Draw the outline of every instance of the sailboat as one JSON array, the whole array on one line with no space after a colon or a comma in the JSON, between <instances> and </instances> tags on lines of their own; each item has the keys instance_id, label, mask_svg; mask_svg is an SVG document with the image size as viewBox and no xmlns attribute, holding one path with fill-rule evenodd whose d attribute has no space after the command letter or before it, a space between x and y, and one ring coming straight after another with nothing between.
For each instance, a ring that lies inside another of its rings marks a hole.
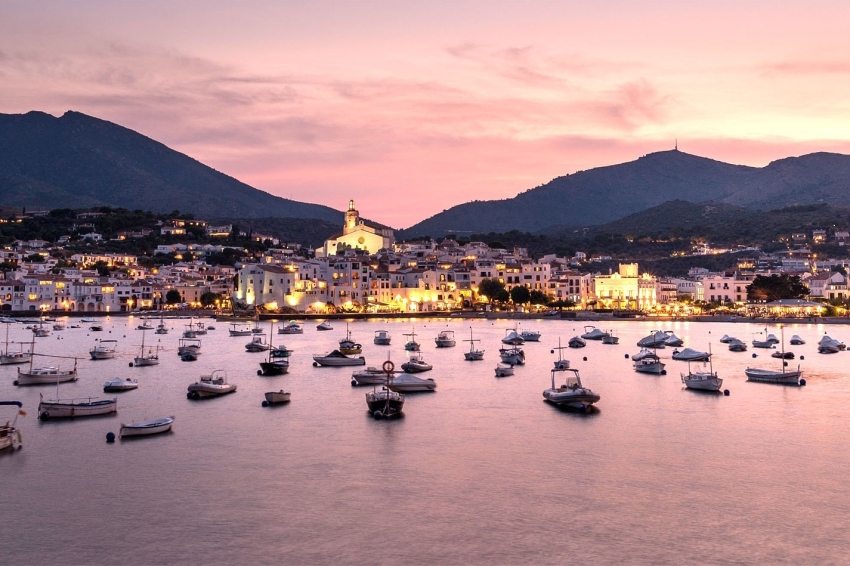
<instances>
[{"instance_id":1,"label":"sailboat","mask_svg":"<svg viewBox=\"0 0 850 566\"><path fill-rule=\"evenodd\" d=\"M273 355L274 349L272 345L272 342L274 334L274 321L271 324L269 344L269 354L267 360L259 364L261 369L257 371L257 375L269 376L282 375L288 373L289 366L289 362L286 358L276 357Z\"/></svg>"},{"instance_id":2,"label":"sailboat","mask_svg":"<svg viewBox=\"0 0 850 566\"><path fill-rule=\"evenodd\" d=\"M415 326L410 333L403 334L404 336L409 337L408 341L405 343L404 348L407 351L420 351L420 345L415 340L416 335L415 332Z\"/></svg>"},{"instance_id":3,"label":"sailboat","mask_svg":"<svg viewBox=\"0 0 850 566\"><path fill-rule=\"evenodd\" d=\"M161 314L160 323L156 328L155 333L158 334L166 334L168 333L168 329L164 323L164 315Z\"/></svg>"},{"instance_id":4,"label":"sailboat","mask_svg":"<svg viewBox=\"0 0 850 566\"><path fill-rule=\"evenodd\" d=\"M362 353L362 346L351 338L351 333L349 329L348 323L346 323L346 338L339 341L339 351L346 355L354 355Z\"/></svg>"},{"instance_id":5,"label":"sailboat","mask_svg":"<svg viewBox=\"0 0 850 566\"><path fill-rule=\"evenodd\" d=\"M402 414L405 397L404 393L393 391L388 388L394 372L394 363L389 359L383 364L382 368L386 376L384 387L380 390L377 389L377 384L375 384L372 392L366 394L367 407L375 419L387 418Z\"/></svg>"},{"instance_id":6,"label":"sailboat","mask_svg":"<svg viewBox=\"0 0 850 566\"><path fill-rule=\"evenodd\" d=\"M21 364L31 362L32 358L31 352L23 352L23 343L21 343L21 352L9 352L9 324L6 324L6 332L5 351L0 357L0 365L4 365Z\"/></svg>"},{"instance_id":7,"label":"sailboat","mask_svg":"<svg viewBox=\"0 0 850 566\"><path fill-rule=\"evenodd\" d=\"M145 366L150 366L159 364L158 352L159 350L159 344L157 344L155 352L148 351L145 355L145 338L146 330L143 330L143 335L141 347L139 355L133 359L136 367Z\"/></svg>"},{"instance_id":8,"label":"sailboat","mask_svg":"<svg viewBox=\"0 0 850 566\"><path fill-rule=\"evenodd\" d=\"M33 367L34 353L34 337L30 351L31 355L30 360L30 366L28 370L24 371L17 367L18 378L14 381L14 385L22 386L50 384L77 380L77 358L74 356L74 366L72 370L62 370L52 366L36 368ZM62 358L62 356L46 356L53 357Z\"/></svg>"},{"instance_id":9,"label":"sailboat","mask_svg":"<svg viewBox=\"0 0 850 566\"><path fill-rule=\"evenodd\" d=\"M802 374L799 364L796 371L786 371L787 362L783 358L781 362L781 371L757 368L746 368L745 373L749 381L778 384L795 385L805 384L800 381ZM781 351L784 357L784 327L782 330Z\"/></svg>"},{"instance_id":10,"label":"sailboat","mask_svg":"<svg viewBox=\"0 0 850 566\"><path fill-rule=\"evenodd\" d=\"M39 419L44 420L52 418L77 417L101 415L117 412L117 397L109 399L89 398L59 399L59 380L56 379L56 395L55 399L44 400L43 395L39 393L40 399L38 410Z\"/></svg>"},{"instance_id":11,"label":"sailboat","mask_svg":"<svg viewBox=\"0 0 850 566\"><path fill-rule=\"evenodd\" d=\"M15 412L15 417L10 421L7 420L5 425L0 425L0 451L9 448L13 449L22 447L22 436L20 430L16 425L18 416L27 414L22 409L22 403L18 401L0 401L0 405L5 406L12 406L16 407Z\"/></svg>"},{"instance_id":12,"label":"sailboat","mask_svg":"<svg viewBox=\"0 0 850 566\"><path fill-rule=\"evenodd\" d=\"M470 342L470 348L469 352L464 353L465 361L478 361L483 360L484 350L480 350L475 348L475 342L480 342L480 338L479 340L473 339L472 327L470 327L470 340L463 340Z\"/></svg>"},{"instance_id":13,"label":"sailboat","mask_svg":"<svg viewBox=\"0 0 850 566\"><path fill-rule=\"evenodd\" d=\"M682 382L689 389L708 391L719 391L722 385L723 380L717 376L717 373L713 371L713 366L711 360L711 348L709 343L709 372L692 372L690 368L690 359L688 362L688 374L680 374Z\"/></svg>"}]
</instances>

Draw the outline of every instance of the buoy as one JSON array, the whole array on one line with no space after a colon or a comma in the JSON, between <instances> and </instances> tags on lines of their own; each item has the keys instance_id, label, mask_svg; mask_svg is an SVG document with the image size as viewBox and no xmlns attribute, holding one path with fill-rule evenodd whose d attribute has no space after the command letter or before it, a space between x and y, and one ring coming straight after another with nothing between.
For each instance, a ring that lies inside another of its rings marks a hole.
<instances>
[{"instance_id":1,"label":"buoy","mask_svg":"<svg viewBox=\"0 0 850 566\"><path fill-rule=\"evenodd\" d=\"M263 400L261 404L263 408L264 407L268 407L269 405L268 401L267 400Z\"/></svg>"},{"instance_id":2,"label":"buoy","mask_svg":"<svg viewBox=\"0 0 850 566\"><path fill-rule=\"evenodd\" d=\"M804 360L805 359L803 355L801 355L800 358L800 360Z\"/></svg>"},{"instance_id":3,"label":"buoy","mask_svg":"<svg viewBox=\"0 0 850 566\"><path fill-rule=\"evenodd\" d=\"M629 357L628 353L627 355L626 353L624 356L625 359L628 359Z\"/></svg>"},{"instance_id":4,"label":"buoy","mask_svg":"<svg viewBox=\"0 0 850 566\"><path fill-rule=\"evenodd\" d=\"M553 354L554 354L554 349L550 350L550 353Z\"/></svg>"},{"instance_id":5,"label":"buoy","mask_svg":"<svg viewBox=\"0 0 850 566\"><path fill-rule=\"evenodd\" d=\"M806 380L804 379L800 379L799 381L799 385L802 386L806 386Z\"/></svg>"},{"instance_id":6,"label":"buoy","mask_svg":"<svg viewBox=\"0 0 850 566\"><path fill-rule=\"evenodd\" d=\"M133 362L129 362L128 366L131 368L134 366Z\"/></svg>"},{"instance_id":7,"label":"buoy","mask_svg":"<svg viewBox=\"0 0 850 566\"><path fill-rule=\"evenodd\" d=\"M354 386L356 386L357 385L357 381L354 379L351 380L351 385Z\"/></svg>"},{"instance_id":8,"label":"buoy","mask_svg":"<svg viewBox=\"0 0 850 566\"><path fill-rule=\"evenodd\" d=\"M788 366L788 362L787 361L783 361L783 367L787 367Z\"/></svg>"},{"instance_id":9,"label":"buoy","mask_svg":"<svg viewBox=\"0 0 850 566\"><path fill-rule=\"evenodd\" d=\"M263 375L262 370L260 369L257 370L257 375Z\"/></svg>"},{"instance_id":10,"label":"buoy","mask_svg":"<svg viewBox=\"0 0 850 566\"><path fill-rule=\"evenodd\" d=\"M587 356L583 357L583 361L587 362L585 361L587 361L587 357L585 357Z\"/></svg>"},{"instance_id":11,"label":"buoy","mask_svg":"<svg viewBox=\"0 0 850 566\"><path fill-rule=\"evenodd\" d=\"M115 441L115 436L114 432L108 432L106 436L106 439L108 443L111 443Z\"/></svg>"},{"instance_id":12,"label":"buoy","mask_svg":"<svg viewBox=\"0 0 850 566\"><path fill-rule=\"evenodd\" d=\"M376 410L375 412L374 410L373 416L376 420L381 419L383 415L380 410Z\"/></svg>"},{"instance_id":13,"label":"buoy","mask_svg":"<svg viewBox=\"0 0 850 566\"><path fill-rule=\"evenodd\" d=\"M752 356L752 358L757 358L757 354L755 353L753 353Z\"/></svg>"},{"instance_id":14,"label":"buoy","mask_svg":"<svg viewBox=\"0 0 850 566\"><path fill-rule=\"evenodd\" d=\"M725 389L723 392L724 396L728 396L730 395L730 391L729 389Z\"/></svg>"}]
</instances>

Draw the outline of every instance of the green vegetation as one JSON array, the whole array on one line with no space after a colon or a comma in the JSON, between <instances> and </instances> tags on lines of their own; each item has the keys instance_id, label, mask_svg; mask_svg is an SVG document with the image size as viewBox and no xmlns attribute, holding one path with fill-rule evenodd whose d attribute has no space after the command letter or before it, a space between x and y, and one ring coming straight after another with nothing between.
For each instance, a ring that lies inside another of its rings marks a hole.
<instances>
[{"instance_id":1,"label":"green vegetation","mask_svg":"<svg viewBox=\"0 0 850 566\"><path fill-rule=\"evenodd\" d=\"M786 274L769 276L757 275L752 282L747 288L747 297L749 301L760 301L769 302L784 299L802 299L808 295L808 289L801 281L799 276L790 276Z\"/></svg>"}]
</instances>

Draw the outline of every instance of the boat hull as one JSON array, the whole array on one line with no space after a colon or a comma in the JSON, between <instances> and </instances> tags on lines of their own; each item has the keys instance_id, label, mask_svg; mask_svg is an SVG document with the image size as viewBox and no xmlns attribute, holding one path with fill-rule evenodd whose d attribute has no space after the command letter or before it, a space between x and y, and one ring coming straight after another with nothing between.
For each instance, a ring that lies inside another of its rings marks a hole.
<instances>
[{"instance_id":1,"label":"boat hull","mask_svg":"<svg viewBox=\"0 0 850 566\"><path fill-rule=\"evenodd\" d=\"M799 379L802 375L802 371L783 372L757 369L751 368L746 368L745 373L749 381L775 384L792 385L799 385Z\"/></svg>"},{"instance_id":2,"label":"boat hull","mask_svg":"<svg viewBox=\"0 0 850 566\"><path fill-rule=\"evenodd\" d=\"M262 362L259 364L261 368L260 373L265 376L283 375L288 373L289 363L285 361L274 361L270 362Z\"/></svg>"},{"instance_id":3,"label":"boat hull","mask_svg":"<svg viewBox=\"0 0 850 566\"><path fill-rule=\"evenodd\" d=\"M692 374L685 374L681 375L683 384L689 389L705 391L719 391L722 386L723 380L714 374L706 373L694 373Z\"/></svg>"},{"instance_id":4,"label":"boat hull","mask_svg":"<svg viewBox=\"0 0 850 566\"><path fill-rule=\"evenodd\" d=\"M55 401L43 401L39 403L38 410L39 418L43 420L55 418L70 418L103 415L117 412L117 398L112 399L98 400L91 400L75 402L73 400L65 401L61 400Z\"/></svg>"},{"instance_id":5,"label":"boat hull","mask_svg":"<svg viewBox=\"0 0 850 566\"><path fill-rule=\"evenodd\" d=\"M159 358L142 358L138 357L134 359L134 365L137 367L151 366L159 364Z\"/></svg>"},{"instance_id":6,"label":"boat hull","mask_svg":"<svg viewBox=\"0 0 850 566\"><path fill-rule=\"evenodd\" d=\"M171 430L174 420L173 416L164 418L127 424L122 424L119 433L119 437L144 436L163 433Z\"/></svg>"},{"instance_id":7,"label":"boat hull","mask_svg":"<svg viewBox=\"0 0 850 566\"><path fill-rule=\"evenodd\" d=\"M371 392L366 394L367 407L372 414L378 413L379 416L388 417L402 413L404 402L404 394L383 390L381 391Z\"/></svg>"},{"instance_id":8,"label":"boat hull","mask_svg":"<svg viewBox=\"0 0 850 566\"><path fill-rule=\"evenodd\" d=\"M325 367L343 367L365 365L365 359L361 357L355 358L336 358L314 357L314 365Z\"/></svg>"},{"instance_id":9,"label":"boat hull","mask_svg":"<svg viewBox=\"0 0 850 566\"><path fill-rule=\"evenodd\" d=\"M464 357L466 361L480 361L484 359L484 351L474 351L472 352L468 352L464 353Z\"/></svg>"},{"instance_id":10,"label":"boat hull","mask_svg":"<svg viewBox=\"0 0 850 566\"><path fill-rule=\"evenodd\" d=\"M0 355L0 365L11 365L29 363L32 359L31 355L27 354L8 354L4 355Z\"/></svg>"},{"instance_id":11,"label":"boat hull","mask_svg":"<svg viewBox=\"0 0 850 566\"><path fill-rule=\"evenodd\" d=\"M291 393L282 390L277 392L266 392L264 395L265 399L270 405L277 404L286 403L290 401Z\"/></svg>"},{"instance_id":12,"label":"boat hull","mask_svg":"<svg viewBox=\"0 0 850 566\"><path fill-rule=\"evenodd\" d=\"M600 401L600 396L593 393L576 392L570 391L563 392L550 389L543 392L544 399L552 404L577 409L586 410L591 406Z\"/></svg>"},{"instance_id":13,"label":"boat hull","mask_svg":"<svg viewBox=\"0 0 850 566\"><path fill-rule=\"evenodd\" d=\"M61 371L54 373L37 373L21 372L19 368L17 379L14 384L21 386L36 385L53 385L60 383L74 381L78 380L76 371Z\"/></svg>"},{"instance_id":14,"label":"boat hull","mask_svg":"<svg viewBox=\"0 0 850 566\"><path fill-rule=\"evenodd\" d=\"M192 399L200 399L214 397L224 395L235 392L238 389L236 385L229 384L219 385L199 383L196 383L189 386L187 392L187 398Z\"/></svg>"}]
</instances>

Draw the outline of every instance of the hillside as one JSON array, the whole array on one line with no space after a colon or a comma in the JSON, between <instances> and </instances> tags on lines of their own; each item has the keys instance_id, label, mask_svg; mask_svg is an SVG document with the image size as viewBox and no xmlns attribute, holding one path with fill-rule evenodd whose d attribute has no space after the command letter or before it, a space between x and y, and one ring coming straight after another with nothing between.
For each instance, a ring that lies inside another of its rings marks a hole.
<instances>
[{"instance_id":1,"label":"hillside","mask_svg":"<svg viewBox=\"0 0 850 566\"><path fill-rule=\"evenodd\" d=\"M593 169L557 178L542 186L526 191L511 199L473 202L456 206L421 222L403 232L402 237L425 235L439 236L453 232L459 234L499 232L514 230L543 233L557 231L556 227L600 225L673 200L697 203L711 202L734 205L755 210L823 202L850 206L850 155L819 153L776 161L763 168L732 165L674 150L650 154L628 163Z\"/></svg>"},{"instance_id":2,"label":"hillside","mask_svg":"<svg viewBox=\"0 0 850 566\"><path fill-rule=\"evenodd\" d=\"M178 210L201 217L269 217L314 218L340 224L344 214L328 207L284 199L258 190L127 128L77 112L68 112L59 118L40 112L30 112L23 115L0 114L0 205L33 209L76 208L106 206L145 210L164 213Z\"/></svg>"}]
</instances>

